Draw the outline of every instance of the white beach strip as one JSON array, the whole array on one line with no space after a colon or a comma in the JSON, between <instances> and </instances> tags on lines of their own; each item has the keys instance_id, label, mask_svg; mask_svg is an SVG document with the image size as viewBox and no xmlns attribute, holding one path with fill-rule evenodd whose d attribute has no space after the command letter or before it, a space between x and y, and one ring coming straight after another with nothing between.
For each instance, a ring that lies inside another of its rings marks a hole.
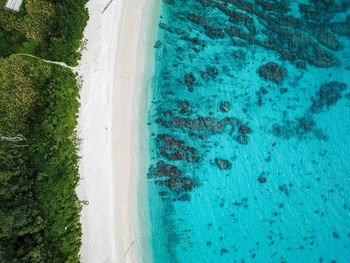
<instances>
[{"instance_id":1,"label":"white beach strip","mask_svg":"<svg viewBox=\"0 0 350 263\"><path fill-rule=\"evenodd\" d=\"M136 262L152 263L152 258L149 237L149 217L146 178L146 170L148 166L148 137L146 123L149 96L147 88L153 69L153 46L156 34L160 1L154 0L102 0L90 0L88 4L90 18L84 34L88 42L81 61L78 72L83 78L83 86L81 92L81 105L79 117L78 135L81 140L81 149L80 174L82 178L77 191L80 199L89 201L89 205L83 207L81 221L83 230L81 257L83 263Z\"/></svg>"},{"instance_id":2,"label":"white beach strip","mask_svg":"<svg viewBox=\"0 0 350 263\"><path fill-rule=\"evenodd\" d=\"M80 93L81 106L79 115L78 136L81 140L79 154L81 158L79 165L81 179L77 191L80 200L86 200L90 203L83 207L81 218L83 236L82 237L81 260L85 263L94 263L99 262L108 263L117 262L117 257L114 232L113 193L111 162L111 142L112 131L111 127L112 117L111 113L112 107L112 97L115 67L119 33L119 23L121 16L123 1L113 1L103 13L110 0L89 0L88 6L90 18L84 32L84 38L88 41L78 68L78 73L83 79L83 85Z\"/></svg>"}]
</instances>

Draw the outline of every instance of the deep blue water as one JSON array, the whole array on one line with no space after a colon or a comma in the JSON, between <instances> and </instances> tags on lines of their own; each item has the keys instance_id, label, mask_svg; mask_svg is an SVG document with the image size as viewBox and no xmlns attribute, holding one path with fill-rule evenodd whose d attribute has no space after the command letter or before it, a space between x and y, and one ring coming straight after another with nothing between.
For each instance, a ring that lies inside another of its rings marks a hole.
<instances>
[{"instance_id":1,"label":"deep blue water","mask_svg":"<svg viewBox=\"0 0 350 263\"><path fill-rule=\"evenodd\" d=\"M163 0L158 37L155 46L156 69L152 82L152 103L149 111L150 147L151 164L148 174L149 201L152 227L152 241L154 262L164 263L171 262L187 263L212 262L350 262L350 40L350 1L328 0L293 1L187 0Z\"/></svg>"}]
</instances>

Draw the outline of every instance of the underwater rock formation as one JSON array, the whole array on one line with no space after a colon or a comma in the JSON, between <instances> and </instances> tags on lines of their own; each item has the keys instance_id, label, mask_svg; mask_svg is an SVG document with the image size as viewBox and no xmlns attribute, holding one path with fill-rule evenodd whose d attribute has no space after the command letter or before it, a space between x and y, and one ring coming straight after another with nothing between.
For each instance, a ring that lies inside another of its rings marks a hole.
<instances>
[{"instance_id":1,"label":"underwater rock formation","mask_svg":"<svg viewBox=\"0 0 350 263\"><path fill-rule=\"evenodd\" d=\"M232 168L232 164L227 160L216 158L214 159L216 160L214 160L216 164L220 170L228 170Z\"/></svg>"},{"instance_id":2,"label":"underwater rock formation","mask_svg":"<svg viewBox=\"0 0 350 263\"><path fill-rule=\"evenodd\" d=\"M262 184L266 183L267 181L267 179L264 175L265 174L260 175L258 178L258 182Z\"/></svg>"},{"instance_id":3,"label":"underwater rock formation","mask_svg":"<svg viewBox=\"0 0 350 263\"><path fill-rule=\"evenodd\" d=\"M181 171L175 166L164 163L166 162L160 161L159 160L156 167L150 167L148 174L148 178L161 177L177 177L182 175Z\"/></svg>"},{"instance_id":4,"label":"underwater rock formation","mask_svg":"<svg viewBox=\"0 0 350 263\"><path fill-rule=\"evenodd\" d=\"M347 89L347 84L335 81L321 85L315 96L311 98L312 104L309 109L305 112L303 116L292 121L290 120L285 120L279 124L274 124L272 127L272 133L276 136L285 139L289 139L295 136L300 139L304 138L308 133L313 132L316 138L323 140L327 140L328 138L321 130L316 128L316 123L313 118L313 115L321 112L325 108L328 110L330 106L334 105L338 100L342 98L342 92Z\"/></svg>"},{"instance_id":5,"label":"underwater rock formation","mask_svg":"<svg viewBox=\"0 0 350 263\"><path fill-rule=\"evenodd\" d=\"M345 36L349 38L350 38L350 15L349 15L345 18L347 19L343 22L335 22L330 24L330 28L332 32L341 36Z\"/></svg>"},{"instance_id":6,"label":"underwater rock formation","mask_svg":"<svg viewBox=\"0 0 350 263\"><path fill-rule=\"evenodd\" d=\"M282 67L276 63L272 62L270 62L260 67L258 72L260 76L261 77L272 81L278 84L280 84L285 77L287 73L287 71Z\"/></svg>"},{"instance_id":7,"label":"underwater rock formation","mask_svg":"<svg viewBox=\"0 0 350 263\"><path fill-rule=\"evenodd\" d=\"M223 112L228 112L231 106L229 102L225 101L222 101L220 104L220 110Z\"/></svg>"},{"instance_id":8,"label":"underwater rock formation","mask_svg":"<svg viewBox=\"0 0 350 263\"><path fill-rule=\"evenodd\" d=\"M192 130L203 131L207 131L213 133L221 133L226 126L230 125L234 127L240 123L238 119L228 117L221 120L211 117L199 117L195 119L177 117L169 118L166 120L160 118L155 121L163 126L169 128L182 128L180 129L186 128Z\"/></svg>"},{"instance_id":9,"label":"underwater rock formation","mask_svg":"<svg viewBox=\"0 0 350 263\"><path fill-rule=\"evenodd\" d=\"M244 125L242 125L241 127L240 125L239 132L242 134L248 134L252 132L252 131L248 126Z\"/></svg>"},{"instance_id":10,"label":"underwater rock formation","mask_svg":"<svg viewBox=\"0 0 350 263\"><path fill-rule=\"evenodd\" d=\"M239 143L244 145L248 144L249 140L248 136L244 135L239 135L236 139Z\"/></svg>"},{"instance_id":11,"label":"underwater rock formation","mask_svg":"<svg viewBox=\"0 0 350 263\"><path fill-rule=\"evenodd\" d=\"M196 156L197 152L197 149L193 147L187 146L186 146L185 142L180 140L176 140L173 136L166 134L160 134L156 136L159 142L158 144L157 142L159 153L170 161L186 160L186 161L190 163L193 162L200 162L200 157ZM159 143L161 142L165 143L163 144Z\"/></svg>"},{"instance_id":12,"label":"underwater rock formation","mask_svg":"<svg viewBox=\"0 0 350 263\"><path fill-rule=\"evenodd\" d=\"M346 83L342 83L335 81L333 81L333 82L322 85L316 95L317 96L312 98L313 103L311 107L310 108L311 113L315 113L319 112L326 107L327 108L329 108L329 106L333 105L342 97L341 93L347 88L347 84Z\"/></svg>"},{"instance_id":13,"label":"underwater rock formation","mask_svg":"<svg viewBox=\"0 0 350 263\"><path fill-rule=\"evenodd\" d=\"M163 181L156 181L155 183L159 185L164 185L168 187L171 190L177 193L186 192L188 192L192 190L196 185L194 182L194 181L189 178L183 177L185 178L173 178Z\"/></svg>"},{"instance_id":14,"label":"underwater rock formation","mask_svg":"<svg viewBox=\"0 0 350 263\"><path fill-rule=\"evenodd\" d=\"M348 8L348 4L332 4L316 1L311 5L300 4L299 8L305 19L296 18L286 13L290 9L287 3L271 3L267 1L256 1L254 3L236 0L229 0L225 1L235 6L235 11L228 7L227 4L223 4L213 1L198 0L204 7L211 6L218 9L229 17L229 21L234 25L217 28L209 24L204 17L192 13L187 15L187 19L194 23L202 25L206 31L206 35L211 38L224 38L225 34L231 37L238 38L251 45L258 45L267 49L276 51L280 54L282 58L296 63L302 61L306 62L317 67L330 67L335 65L336 59L326 48L336 51L342 49L341 44L331 32L348 37L350 18L343 22L330 23L331 13L327 9L337 12ZM264 30L256 30L256 20L260 20L260 26L264 26ZM237 26L241 23L243 23L248 32Z\"/></svg>"}]
</instances>

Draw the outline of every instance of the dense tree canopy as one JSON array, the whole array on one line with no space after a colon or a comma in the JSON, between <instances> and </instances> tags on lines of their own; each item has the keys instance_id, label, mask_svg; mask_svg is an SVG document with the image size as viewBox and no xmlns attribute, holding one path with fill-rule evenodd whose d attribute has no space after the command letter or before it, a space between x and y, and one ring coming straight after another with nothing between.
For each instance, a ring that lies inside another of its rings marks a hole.
<instances>
[{"instance_id":1,"label":"dense tree canopy","mask_svg":"<svg viewBox=\"0 0 350 263\"><path fill-rule=\"evenodd\" d=\"M83 32L88 19L88 12L85 6L88 0L24 0L24 3L19 13L13 12L0 8L0 56L6 56L12 53L17 53L24 52L43 57L47 59L66 62L67 64L75 66L81 54L77 51L80 47L83 36ZM4 6L6 0L0 0L0 7Z\"/></svg>"},{"instance_id":2,"label":"dense tree canopy","mask_svg":"<svg viewBox=\"0 0 350 263\"><path fill-rule=\"evenodd\" d=\"M12 56L6 59L0 57L0 95L1 93L0 101L0 133L3 134L10 132L14 133L24 129L25 121L33 109L33 107L38 96L38 90L35 89L37 83L40 83L40 79L48 78L49 72L49 67L47 66L38 67L21 58L20 56Z\"/></svg>"},{"instance_id":3,"label":"dense tree canopy","mask_svg":"<svg viewBox=\"0 0 350 263\"><path fill-rule=\"evenodd\" d=\"M47 59L65 62L70 65L77 65L80 55L78 51L83 37L83 31L88 19L88 13L85 7L87 0L24 0L22 7L18 13L3 9L6 0L0 0L0 208L0 263L52 262L54 263L79 262L79 251L81 244L81 228L79 215L81 208L81 204L75 192L79 180L78 167L77 142L75 130L79 105L78 99L79 93L75 74L69 69L56 65L45 63L40 60L23 56L18 53L32 54Z\"/></svg>"},{"instance_id":4,"label":"dense tree canopy","mask_svg":"<svg viewBox=\"0 0 350 263\"><path fill-rule=\"evenodd\" d=\"M77 124L78 100L78 90L75 74L70 70L57 65L48 64L32 59L25 59L17 56L0 59L0 180L0 252L0 262L79 262L79 256L81 229L79 220L80 204L75 192L79 178L77 165L78 161L76 136L74 130Z\"/></svg>"}]
</instances>

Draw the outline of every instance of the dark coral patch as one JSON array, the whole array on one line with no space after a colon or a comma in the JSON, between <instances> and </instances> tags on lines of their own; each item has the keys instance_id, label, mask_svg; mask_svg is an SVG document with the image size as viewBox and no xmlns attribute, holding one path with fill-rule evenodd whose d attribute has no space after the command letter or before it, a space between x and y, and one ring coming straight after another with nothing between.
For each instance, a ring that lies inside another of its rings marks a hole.
<instances>
[{"instance_id":1,"label":"dark coral patch","mask_svg":"<svg viewBox=\"0 0 350 263\"><path fill-rule=\"evenodd\" d=\"M164 185L168 187L171 190L177 193L184 192L188 192L192 190L196 185L194 181L192 179L184 177L185 178L173 178L163 181L156 181L155 183L159 185Z\"/></svg>"},{"instance_id":2,"label":"dark coral patch","mask_svg":"<svg viewBox=\"0 0 350 263\"><path fill-rule=\"evenodd\" d=\"M159 160L156 167L153 167L151 166L148 173L148 178L163 177L177 177L182 175L181 171L175 166L164 163L166 162L160 161Z\"/></svg>"},{"instance_id":3,"label":"dark coral patch","mask_svg":"<svg viewBox=\"0 0 350 263\"><path fill-rule=\"evenodd\" d=\"M228 170L232 168L232 164L227 160L216 158L215 157L215 162L219 169L222 170Z\"/></svg>"},{"instance_id":4,"label":"dark coral patch","mask_svg":"<svg viewBox=\"0 0 350 263\"><path fill-rule=\"evenodd\" d=\"M261 77L265 79L270 80L278 84L280 84L283 80L285 77L287 73L286 69L285 69L276 63L272 62L270 62L264 65L259 68L258 72L260 76Z\"/></svg>"}]
</instances>

